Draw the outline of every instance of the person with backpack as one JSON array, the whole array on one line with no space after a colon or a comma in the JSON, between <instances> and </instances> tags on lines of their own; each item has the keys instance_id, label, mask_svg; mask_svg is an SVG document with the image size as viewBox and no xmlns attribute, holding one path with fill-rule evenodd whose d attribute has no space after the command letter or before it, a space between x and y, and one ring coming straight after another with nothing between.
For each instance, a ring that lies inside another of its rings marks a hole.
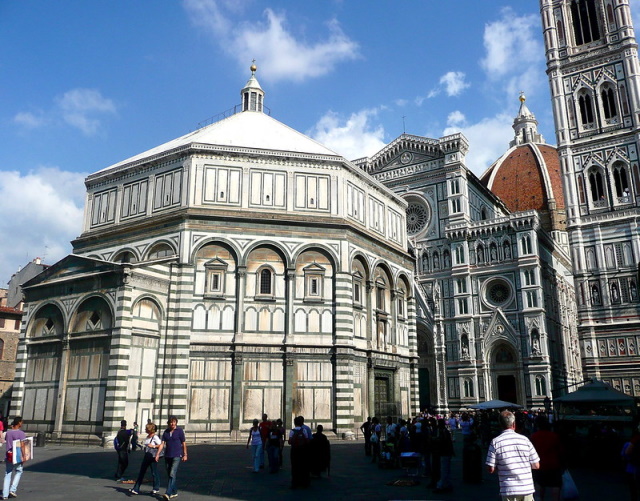
<instances>
[{"instance_id":1,"label":"person with backpack","mask_svg":"<svg viewBox=\"0 0 640 501\"><path fill-rule=\"evenodd\" d=\"M290 431L288 442L291 447L291 454L290 456L292 478L291 489L302 488L307 488L310 483L310 469L308 447L309 443L312 438L308 431L308 427L304 427L304 422L303 417L299 416L294 419L294 428Z\"/></svg>"},{"instance_id":2,"label":"person with backpack","mask_svg":"<svg viewBox=\"0 0 640 501\"><path fill-rule=\"evenodd\" d=\"M127 428L127 420L121 420L121 427L114 440L114 448L118 456L118 466L115 475L116 481L125 481L124 474L128 466L129 460L129 447L131 436L131 432Z\"/></svg>"}]
</instances>

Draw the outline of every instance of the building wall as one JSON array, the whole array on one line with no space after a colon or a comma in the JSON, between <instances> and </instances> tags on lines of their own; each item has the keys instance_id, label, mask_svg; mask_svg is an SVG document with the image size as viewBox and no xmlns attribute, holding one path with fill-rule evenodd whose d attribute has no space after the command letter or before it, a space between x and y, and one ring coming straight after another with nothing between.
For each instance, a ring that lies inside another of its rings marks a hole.
<instances>
[{"instance_id":1,"label":"building wall","mask_svg":"<svg viewBox=\"0 0 640 501\"><path fill-rule=\"evenodd\" d=\"M20 308L7 307L8 293L8 289L0 289L0 413L7 417L11 396L15 371L16 357L22 316L22 312ZM16 306L20 307L21 303Z\"/></svg>"},{"instance_id":2,"label":"building wall","mask_svg":"<svg viewBox=\"0 0 640 501\"><path fill-rule=\"evenodd\" d=\"M422 385L436 385L436 391L420 390L436 409L455 409L493 398L512 399L525 406L542 406L545 397L553 390L581 380L580 360L574 356L577 345L573 288L567 277L572 272L569 258L561 245L542 229L539 214L535 211L512 213L468 171L464 164L466 145L463 138L456 136L434 140L404 134L371 158L359 160L359 166L404 197L408 203L408 238L414 249L417 278L427 303L421 311L423 328L420 368L427 376ZM504 377L512 383L511 394L502 387ZM433 321L424 317L433 315Z\"/></svg>"},{"instance_id":3,"label":"building wall","mask_svg":"<svg viewBox=\"0 0 640 501\"><path fill-rule=\"evenodd\" d=\"M88 192L84 234L74 242L75 253L26 284L27 316L22 341L15 405L37 429L62 435L74 433L107 434L118 428L120 419L142 423L150 418L160 423L173 413L198 439L240 433L264 412L291 425L293 416L303 414L308 424L320 424L337 432L351 431L374 412L403 416L417 411L417 348L411 262L406 250L403 202L364 173L337 163L261 159L238 156L221 159L200 154L91 181ZM223 180L226 195L220 195Z\"/></svg>"}]
</instances>

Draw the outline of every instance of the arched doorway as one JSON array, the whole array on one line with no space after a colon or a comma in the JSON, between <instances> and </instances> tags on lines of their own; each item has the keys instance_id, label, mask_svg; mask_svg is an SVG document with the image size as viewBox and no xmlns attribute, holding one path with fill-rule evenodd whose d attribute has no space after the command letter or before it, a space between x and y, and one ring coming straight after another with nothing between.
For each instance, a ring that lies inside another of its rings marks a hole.
<instances>
[{"instance_id":1,"label":"arched doorway","mask_svg":"<svg viewBox=\"0 0 640 501\"><path fill-rule=\"evenodd\" d=\"M490 359L491 381L492 385L491 392L492 398L506 401L518 404L522 393L519 386L521 379L517 355L515 349L509 344L503 342L496 345L492 350Z\"/></svg>"}]
</instances>

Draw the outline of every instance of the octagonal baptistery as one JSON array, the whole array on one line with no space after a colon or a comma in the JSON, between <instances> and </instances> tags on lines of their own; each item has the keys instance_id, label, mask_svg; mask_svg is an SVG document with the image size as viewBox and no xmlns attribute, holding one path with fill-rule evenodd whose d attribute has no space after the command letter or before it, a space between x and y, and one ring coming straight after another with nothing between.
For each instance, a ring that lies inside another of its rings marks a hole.
<instances>
[{"instance_id":1,"label":"octagonal baptistery","mask_svg":"<svg viewBox=\"0 0 640 501\"><path fill-rule=\"evenodd\" d=\"M546 144L542 136L537 130L537 122L534 115L525 104L526 97L521 93L520 100L520 108L513 125L515 135L509 149L482 175L481 180L491 191L499 197L512 212L531 210L537 210L540 216L542 227L554 237L561 245L566 246L566 214L560 162L556 148Z\"/></svg>"},{"instance_id":2,"label":"octagonal baptistery","mask_svg":"<svg viewBox=\"0 0 640 501\"><path fill-rule=\"evenodd\" d=\"M413 263L407 251L405 201L336 153L265 114L264 95L253 68L238 113L88 176L84 231L73 243L74 253L25 285L27 317L22 339L14 407L34 429L56 433L110 434L119 428L120 420L163 423L169 414L176 415L193 441L246 430L263 412L291 427L293 416L304 415L306 423L341 432L351 431L370 415L408 415L417 410L416 341L413 290Z\"/></svg>"}]
</instances>

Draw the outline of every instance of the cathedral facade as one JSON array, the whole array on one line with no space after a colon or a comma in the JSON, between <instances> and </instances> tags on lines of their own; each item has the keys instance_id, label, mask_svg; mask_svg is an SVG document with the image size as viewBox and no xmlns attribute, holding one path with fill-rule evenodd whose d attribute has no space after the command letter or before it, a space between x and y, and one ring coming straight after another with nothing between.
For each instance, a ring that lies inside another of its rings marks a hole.
<instances>
[{"instance_id":1,"label":"cathedral facade","mask_svg":"<svg viewBox=\"0 0 640 501\"><path fill-rule=\"evenodd\" d=\"M577 298L579 331L585 376L601 379L627 394L640 397L640 368L639 364L640 316L638 289L638 264L640 260L639 210L640 176L638 165L638 147L640 127L640 70L630 8L628 0L541 0L541 7L547 63L560 160L565 190L567 221Z\"/></svg>"},{"instance_id":2,"label":"cathedral facade","mask_svg":"<svg viewBox=\"0 0 640 501\"><path fill-rule=\"evenodd\" d=\"M13 406L34 429L57 434L110 434L123 418L131 422L161 421L173 413L196 439L234 435L265 413L290 425L294 415L303 415L310 425L322 424L335 432L351 431L370 415L409 415L418 409L418 364L415 318L413 262L406 246L406 202L339 155L270 117L264 106L264 94L253 73L242 93L242 112L88 176L83 233L73 242L74 253L23 285L26 300Z\"/></svg>"},{"instance_id":3,"label":"cathedral facade","mask_svg":"<svg viewBox=\"0 0 640 501\"><path fill-rule=\"evenodd\" d=\"M404 134L373 156L355 161L358 166L392 189L407 201L407 224L408 238L415 253L417 285L420 404L441 410L462 408L484 400L499 399L539 408L554 389L560 391L582 379L575 315L575 299L563 212L564 204L556 150L545 144L537 130L535 118L526 106L522 95L520 110L514 122L515 136L510 148L479 180L463 163L469 146L461 134L434 139Z\"/></svg>"}]
</instances>

